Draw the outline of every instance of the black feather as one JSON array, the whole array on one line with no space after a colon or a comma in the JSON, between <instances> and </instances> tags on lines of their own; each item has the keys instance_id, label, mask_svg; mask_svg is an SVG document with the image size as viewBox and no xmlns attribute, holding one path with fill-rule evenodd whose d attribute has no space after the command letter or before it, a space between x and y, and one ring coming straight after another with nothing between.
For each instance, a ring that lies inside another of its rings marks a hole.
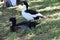
<instances>
[{"instance_id":1,"label":"black feather","mask_svg":"<svg viewBox=\"0 0 60 40\"><path fill-rule=\"evenodd\" d=\"M37 14L38 12L34 10L29 9L29 10L24 11L28 13L29 13L33 15Z\"/></svg>"},{"instance_id":2,"label":"black feather","mask_svg":"<svg viewBox=\"0 0 60 40\"><path fill-rule=\"evenodd\" d=\"M28 5L27 1L23 1L23 4L26 5L27 11L28 9Z\"/></svg>"},{"instance_id":3,"label":"black feather","mask_svg":"<svg viewBox=\"0 0 60 40\"><path fill-rule=\"evenodd\" d=\"M10 26L11 33L12 32L14 32L19 29L19 26L24 25L25 27L28 26L31 30L31 27L34 27L39 23L35 22L25 21L19 22L21 23L16 24L16 18L12 17L8 20L11 22L12 22L12 26Z\"/></svg>"}]
</instances>

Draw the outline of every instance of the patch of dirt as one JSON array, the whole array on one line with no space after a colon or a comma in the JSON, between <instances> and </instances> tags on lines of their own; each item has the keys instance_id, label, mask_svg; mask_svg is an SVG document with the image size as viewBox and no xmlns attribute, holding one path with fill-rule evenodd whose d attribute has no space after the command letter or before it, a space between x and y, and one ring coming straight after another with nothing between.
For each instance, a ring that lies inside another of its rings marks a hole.
<instances>
[{"instance_id":1,"label":"patch of dirt","mask_svg":"<svg viewBox=\"0 0 60 40\"><path fill-rule=\"evenodd\" d=\"M7 14L5 13L0 11L0 17L5 16Z\"/></svg>"},{"instance_id":2,"label":"patch of dirt","mask_svg":"<svg viewBox=\"0 0 60 40\"><path fill-rule=\"evenodd\" d=\"M27 35L25 35L21 37L20 36L21 40L28 40L28 39Z\"/></svg>"},{"instance_id":3,"label":"patch of dirt","mask_svg":"<svg viewBox=\"0 0 60 40\"><path fill-rule=\"evenodd\" d=\"M0 35L0 40L4 40L4 37Z\"/></svg>"},{"instance_id":4,"label":"patch of dirt","mask_svg":"<svg viewBox=\"0 0 60 40\"><path fill-rule=\"evenodd\" d=\"M60 37L56 39L56 40L60 40Z\"/></svg>"}]
</instances>

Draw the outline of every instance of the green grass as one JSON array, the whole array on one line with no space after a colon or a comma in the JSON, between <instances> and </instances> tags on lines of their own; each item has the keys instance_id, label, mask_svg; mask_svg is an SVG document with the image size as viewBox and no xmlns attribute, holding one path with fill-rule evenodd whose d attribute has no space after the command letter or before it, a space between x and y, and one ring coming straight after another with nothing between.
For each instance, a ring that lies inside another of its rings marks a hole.
<instances>
[{"instance_id":1,"label":"green grass","mask_svg":"<svg viewBox=\"0 0 60 40\"><path fill-rule=\"evenodd\" d=\"M38 1L34 0L29 0L28 3L29 1L29 6L31 9L35 9L36 10L40 13L48 17L47 19L42 19L37 22L41 23L37 25L36 28L34 28L30 30L23 31L16 33L13 32L13 33L10 32L8 22L6 21L8 21L10 17L15 16L17 19L17 23L21 22L21 21L25 20L21 15L21 13L18 7L12 7L4 8L2 7L3 3L0 3L0 38L6 40L60 40L60 0L43 0L39 1L39 0ZM21 8L20 7L20 9L21 9ZM19 10L16 10L17 9Z\"/></svg>"}]
</instances>

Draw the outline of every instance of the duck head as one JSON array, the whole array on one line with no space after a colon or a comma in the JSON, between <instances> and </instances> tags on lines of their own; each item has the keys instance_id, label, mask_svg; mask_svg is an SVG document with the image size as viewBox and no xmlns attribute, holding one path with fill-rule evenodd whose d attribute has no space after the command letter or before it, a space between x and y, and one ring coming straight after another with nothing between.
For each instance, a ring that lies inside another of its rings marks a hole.
<instances>
[{"instance_id":1,"label":"duck head","mask_svg":"<svg viewBox=\"0 0 60 40\"><path fill-rule=\"evenodd\" d=\"M25 10L23 11L28 10L28 3L25 1L23 1L22 4L22 10Z\"/></svg>"},{"instance_id":2,"label":"duck head","mask_svg":"<svg viewBox=\"0 0 60 40\"><path fill-rule=\"evenodd\" d=\"M9 21L12 25L13 26L17 25L16 24L16 18L15 17L11 17L9 20Z\"/></svg>"}]
</instances>

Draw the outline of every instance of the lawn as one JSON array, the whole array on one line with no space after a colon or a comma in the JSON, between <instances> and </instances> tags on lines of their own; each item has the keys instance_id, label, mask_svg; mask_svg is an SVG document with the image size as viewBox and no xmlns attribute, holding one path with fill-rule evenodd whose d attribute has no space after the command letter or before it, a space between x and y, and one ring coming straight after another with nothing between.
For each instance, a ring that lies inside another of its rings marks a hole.
<instances>
[{"instance_id":1,"label":"lawn","mask_svg":"<svg viewBox=\"0 0 60 40\"><path fill-rule=\"evenodd\" d=\"M11 26L8 25L8 21L10 17L15 16L17 19L17 23L21 22L21 21L25 20L21 15L21 6L20 5L15 7L11 7L5 8L2 7L3 3L4 2L1 3L0 1L0 40L60 40L60 0L28 0L30 10L31 9L33 9L44 15L48 17L49 18L38 20L39 24L36 26L37 27L30 30L22 31L17 33L13 32L14 33L10 32L9 27ZM19 6L20 6L20 7L19 8Z\"/></svg>"}]
</instances>

